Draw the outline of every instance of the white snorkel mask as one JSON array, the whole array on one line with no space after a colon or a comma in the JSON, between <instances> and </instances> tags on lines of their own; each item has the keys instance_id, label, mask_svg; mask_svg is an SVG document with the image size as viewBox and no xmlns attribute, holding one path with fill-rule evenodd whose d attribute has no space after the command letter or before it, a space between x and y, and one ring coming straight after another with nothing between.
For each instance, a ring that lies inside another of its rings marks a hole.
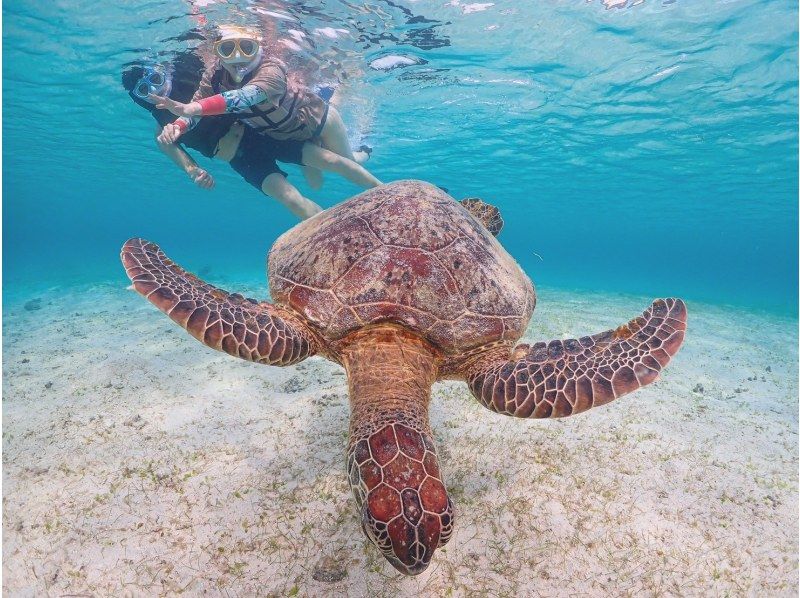
<instances>
[{"instance_id":1,"label":"white snorkel mask","mask_svg":"<svg viewBox=\"0 0 800 598\"><path fill-rule=\"evenodd\" d=\"M144 67L144 74L136 84L131 93L136 97L149 103L155 103L148 97L152 94L164 97L168 97L171 92L172 84L172 79L171 72L162 65L148 65Z\"/></svg>"},{"instance_id":2,"label":"white snorkel mask","mask_svg":"<svg viewBox=\"0 0 800 598\"><path fill-rule=\"evenodd\" d=\"M262 51L260 37L255 31L246 28L230 26L221 26L220 31L220 37L214 45L215 53L236 83L240 83L246 75L253 71L261 63Z\"/></svg>"}]
</instances>

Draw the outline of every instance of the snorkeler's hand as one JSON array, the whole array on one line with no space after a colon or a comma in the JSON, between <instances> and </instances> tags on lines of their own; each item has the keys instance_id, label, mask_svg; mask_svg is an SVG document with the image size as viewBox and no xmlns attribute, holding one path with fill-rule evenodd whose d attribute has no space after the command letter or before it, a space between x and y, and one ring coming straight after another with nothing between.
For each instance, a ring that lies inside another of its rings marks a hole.
<instances>
[{"instance_id":1,"label":"snorkeler's hand","mask_svg":"<svg viewBox=\"0 0 800 598\"><path fill-rule=\"evenodd\" d=\"M161 144L174 144L182 134L182 129L174 123L167 123L162 129L161 133L157 137L157 141Z\"/></svg>"},{"instance_id":2,"label":"snorkeler's hand","mask_svg":"<svg viewBox=\"0 0 800 598\"><path fill-rule=\"evenodd\" d=\"M212 189L215 184L213 177L205 170L198 167L192 170L189 174L195 184L202 188L207 189Z\"/></svg>"},{"instance_id":3,"label":"snorkeler's hand","mask_svg":"<svg viewBox=\"0 0 800 598\"><path fill-rule=\"evenodd\" d=\"M201 114L202 109L197 102L192 102L188 104L181 103L166 97L150 94L149 99L154 102L156 108L165 109L177 116L196 116Z\"/></svg>"}]
</instances>

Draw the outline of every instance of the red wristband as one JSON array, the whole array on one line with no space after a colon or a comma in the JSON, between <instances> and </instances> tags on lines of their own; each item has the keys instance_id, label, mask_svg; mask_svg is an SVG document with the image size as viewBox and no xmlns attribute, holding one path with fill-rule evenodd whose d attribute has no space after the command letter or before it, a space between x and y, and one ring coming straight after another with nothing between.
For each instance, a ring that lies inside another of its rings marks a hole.
<instances>
[{"instance_id":1,"label":"red wristband","mask_svg":"<svg viewBox=\"0 0 800 598\"><path fill-rule=\"evenodd\" d=\"M181 133L185 133L188 128L188 123L184 120L178 119L171 123L178 127L181 131Z\"/></svg>"},{"instance_id":2,"label":"red wristband","mask_svg":"<svg viewBox=\"0 0 800 598\"><path fill-rule=\"evenodd\" d=\"M201 113L203 116L224 114L228 108L225 100L221 93L213 96L199 100L202 112Z\"/></svg>"}]
</instances>

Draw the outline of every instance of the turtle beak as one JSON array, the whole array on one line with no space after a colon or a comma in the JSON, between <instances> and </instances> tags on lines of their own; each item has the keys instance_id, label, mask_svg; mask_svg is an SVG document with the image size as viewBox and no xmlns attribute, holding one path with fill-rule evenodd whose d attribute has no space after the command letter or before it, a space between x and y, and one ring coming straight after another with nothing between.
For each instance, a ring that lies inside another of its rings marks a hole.
<instances>
[{"instance_id":1,"label":"turtle beak","mask_svg":"<svg viewBox=\"0 0 800 598\"><path fill-rule=\"evenodd\" d=\"M397 517L387 524L376 519L367 503L363 505L362 512L362 528L367 536L381 551L385 557L394 568L407 575L417 575L423 572L429 565L435 550L440 544L442 525L440 517L451 520L451 514L444 514L439 517L420 517L416 522L410 521L405 516ZM448 499L448 511L452 512L452 507Z\"/></svg>"},{"instance_id":2,"label":"turtle beak","mask_svg":"<svg viewBox=\"0 0 800 598\"><path fill-rule=\"evenodd\" d=\"M448 541L452 533L453 507L441 478L434 445L427 433L420 433L398 422L383 428L366 440L361 440L352 447L348 465L351 488L360 507L362 527L366 535L396 569L404 574L417 575L427 568L436 549Z\"/></svg>"}]
</instances>

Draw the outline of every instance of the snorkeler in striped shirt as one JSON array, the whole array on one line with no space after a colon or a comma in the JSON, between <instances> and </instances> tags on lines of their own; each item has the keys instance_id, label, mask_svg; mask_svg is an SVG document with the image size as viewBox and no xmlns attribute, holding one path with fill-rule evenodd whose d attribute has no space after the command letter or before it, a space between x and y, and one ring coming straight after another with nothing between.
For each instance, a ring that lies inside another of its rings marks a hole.
<instances>
[{"instance_id":1,"label":"snorkeler in striped shirt","mask_svg":"<svg viewBox=\"0 0 800 598\"><path fill-rule=\"evenodd\" d=\"M276 161L306 165L340 174L350 181L364 188L373 187L381 183L360 165L312 143L291 140L281 141L260 134L239 122L233 114L202 119L182 136L177 144L159 141L159 146L198 186L211 189L214 185L213 177L193 160L182 146L194 149L206 157L224 160L249 183L267 195L274 197L300 218L307 218L322 210L317 204L302 195L286 178L286 173L277 166ZM188 100L197 87L203 62L191 52L179 54L169 65L154 64L132 68L123 73L123 83L133 101L149 111L158 123L157 135L160 140L164 128L172 123L174 116L154 103L153 97L170 98L177 101Z\"/></svg>"},{"instance_id":2,"label":"snorkeler in striped shirt","mask_svg":"<svg viewBox=\"0 0 800 598\"><path fill-rule=\"evenodd\" d=\"M355 159L350 147L345 126L337 110L311 91L295 82L289 75L285 66L278 58L267 54L262 46L261 38L254 30L223 25L214 46L215 62L204 74L198 89L191 103L177 102L168 98L155 98L157 107L165 109L180 117L164 129L160 141L172 143L196 125L200 117L228 114L234 114L256 132L276 139L319 142L323 147L349 159Z\"/></svg>"}]
</instances>

